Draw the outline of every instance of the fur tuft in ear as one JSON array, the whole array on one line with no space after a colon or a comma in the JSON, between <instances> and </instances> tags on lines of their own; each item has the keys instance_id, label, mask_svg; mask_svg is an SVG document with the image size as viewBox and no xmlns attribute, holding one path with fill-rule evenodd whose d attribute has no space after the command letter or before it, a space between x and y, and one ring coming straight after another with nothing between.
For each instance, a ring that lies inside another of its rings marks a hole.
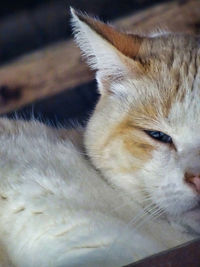
<instances>
[{"instance_id":1,"label":"fur tuft in ear","mask_svg":"<svg viewBox=\"0 0 200 267\"><path fill-rule=\"evenodd\" d=\"M110 75L120 76L127 72L128 68L125 63L128 59L132 61L132 60L138 53L142 39L141 37L127 34L119 32L111 26L104 23L96 19L94 19L86 15L71 8L72 18L72 23L74 32L75 40L81 49L83 54L86 58L88 63L92 68L100 71Z\"/></svg>"}]
</instances>

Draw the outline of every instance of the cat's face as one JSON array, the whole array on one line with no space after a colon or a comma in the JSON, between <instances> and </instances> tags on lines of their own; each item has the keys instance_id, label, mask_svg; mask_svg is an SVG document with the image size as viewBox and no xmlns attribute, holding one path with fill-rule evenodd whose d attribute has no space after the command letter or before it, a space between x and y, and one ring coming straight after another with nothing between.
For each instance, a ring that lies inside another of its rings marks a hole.
<instances>
[{"instance_id":1,"label":"cat's face","mask_svg":"<svg viewBox=\"0 0 200 267\"><path fill-rule=\"evenodd\" d=\"M196 37L166 34L152 38L132 36L128 36L117 32L111 28L100 23L79 15L79 19L75 16L75 25L79 31L76 36L80 45L93 67L97 69L97 77L101 98L89 123L86 134L86 148L94 164L111 183L122 189L133 198L145 205L145 199L155 204L160 211L196 232L200 233L200 121L200 42Z\"/></svg>"}]
</instances>

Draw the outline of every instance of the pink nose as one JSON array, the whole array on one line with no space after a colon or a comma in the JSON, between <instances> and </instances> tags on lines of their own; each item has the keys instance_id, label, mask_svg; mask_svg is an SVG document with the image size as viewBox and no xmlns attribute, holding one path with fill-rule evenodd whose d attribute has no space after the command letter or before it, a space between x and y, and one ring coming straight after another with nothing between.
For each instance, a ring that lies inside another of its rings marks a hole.
<instances>
[{"instance_id":1,"label":"pink nose","mask_svg":"<svg viewBox=\"0 0 200 267\"><path fill-rule=\"evenodd\" d=\"M186 183L192 187L199 195L200 193L200 173L199 175L195 175L190 173L185 173L185 179Z\"/></svg>"}]
</instances>

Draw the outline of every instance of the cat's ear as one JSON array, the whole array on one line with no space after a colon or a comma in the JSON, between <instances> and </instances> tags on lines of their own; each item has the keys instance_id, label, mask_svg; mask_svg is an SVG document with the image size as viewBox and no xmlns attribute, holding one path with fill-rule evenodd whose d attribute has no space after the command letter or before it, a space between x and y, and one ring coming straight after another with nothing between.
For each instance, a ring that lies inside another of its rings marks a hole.
<instances>
[{"instance_id":1,"label":"cat's ear","mask_svg":"<svg viewBox=\"0 0 200 267\"><path fill-rule=\"evenodd\" d=\"M71 8L72 18L72 22L74 33L75 39L82 51L84 56L85 56L90 67L99 71L101 77L105 75L112 77L116 77L124 76L129 70L133 71L134 67L137 68L136 63L134 66L134 59L137 55L142 41L142 37L126 34L118 31L111 26L100 21L87 16Z\"/></svg>"}]
</instances>

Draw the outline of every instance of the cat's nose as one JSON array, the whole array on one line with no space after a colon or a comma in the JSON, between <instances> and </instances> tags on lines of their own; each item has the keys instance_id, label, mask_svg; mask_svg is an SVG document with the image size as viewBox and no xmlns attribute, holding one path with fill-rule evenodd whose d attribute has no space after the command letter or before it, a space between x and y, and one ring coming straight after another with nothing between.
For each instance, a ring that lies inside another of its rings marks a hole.
<instances>
[{"instance_id":1,"label":"cat's nose","mask_svg":"<svg viewBox=\"0 0 200 267\"><path fill-rule=\"evenodd\" d=\"M200 194L200 174L196 175L191 173L186 172L185 175L185 179L186 183L190 186L199 194Z\"/></svg>"}]
</instances>

